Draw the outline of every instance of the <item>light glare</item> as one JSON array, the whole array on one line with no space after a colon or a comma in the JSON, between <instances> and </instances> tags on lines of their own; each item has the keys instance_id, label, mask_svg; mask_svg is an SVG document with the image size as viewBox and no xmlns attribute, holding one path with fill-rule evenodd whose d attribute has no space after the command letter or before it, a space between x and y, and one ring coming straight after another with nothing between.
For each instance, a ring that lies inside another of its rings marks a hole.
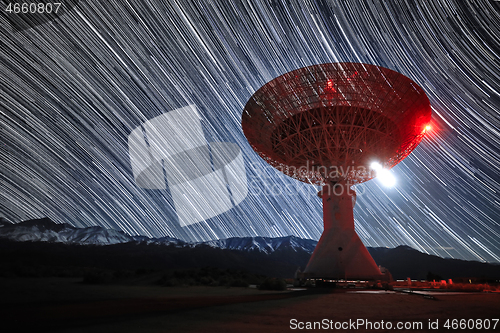
<instances>
[{"instance_id":1,"label":"light glare","mask_svg":"<svg viewBox=\"0 0 500 333\"><path fill-rule=\"evenodd\" d=\"M388 187L392 187L396 184L396 180L394 176L389 170L385 169L382 169L377 171L377 178L383 186Z\"/></svg>"},{"instance_id":2,"label":"light glare","mask_svg":"<svg viewBox=\"0 0 500 333\"><path fill-rule=\"evenodd\" d=\"M373 162L370 164L370 168L376 172L376 177L383 186L388 187L392 187L396 184L396 180L392 173L387 169L384 169L382 165L377 162Z\"/></svg>"},{"instance_id":3,"label":"light glare","mask_svg":"<svg viewBox=\"0 0 500 333\"><path fill-rule=\"evenodd\" d=\"M370 166L370 168L377 171L382 169L382 165L380 163L376 162L372 162Z\"/></svg>"}]
</instances>

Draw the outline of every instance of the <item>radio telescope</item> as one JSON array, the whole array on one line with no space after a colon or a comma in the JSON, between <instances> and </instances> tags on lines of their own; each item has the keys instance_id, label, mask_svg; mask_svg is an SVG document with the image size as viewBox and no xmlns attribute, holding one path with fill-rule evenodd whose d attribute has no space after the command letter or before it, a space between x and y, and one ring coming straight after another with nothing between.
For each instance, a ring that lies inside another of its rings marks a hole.
<instances>
[{"instance_id":1,"label":"radio telescope","mask_svg":"<svg viewBox=\"0 0 500 333\"><path fill-rule=\"evenodd\" d=\"M260 88L246 104L242 117L242 127L245 135L252 147L266 162L291 177L303 182L323 186L318 194L323 200L324 231L303 273L306 278L347 279L383 279L384 276L355 231L353 213L355 202L355 192L350 186L368 181L376 176L375 170L381 167L388 170L408 156L421 141L427 130L432 113L429 101L423 89L406 76L389 69L361 63L327 63L294 70L272 80Z\"/></svg>"}]
</instances>

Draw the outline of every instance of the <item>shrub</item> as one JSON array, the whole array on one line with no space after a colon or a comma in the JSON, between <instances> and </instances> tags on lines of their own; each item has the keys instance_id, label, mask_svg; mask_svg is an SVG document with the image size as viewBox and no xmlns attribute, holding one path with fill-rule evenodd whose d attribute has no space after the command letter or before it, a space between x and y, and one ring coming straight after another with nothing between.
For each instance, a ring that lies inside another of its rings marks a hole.
<instances>
[{"instance_id":1,"label":"shrub","mask_svg":"<svg viewBox=\"0 0 500 333\"><path fill-rule=\"evenodd\" d=\"M286 290L287 284L286 286L286 281L282 279L273 278L269 278L264 280L264 281L259 287L260 290L277 290L279 291Z\"/></svg>"}]
</instances>

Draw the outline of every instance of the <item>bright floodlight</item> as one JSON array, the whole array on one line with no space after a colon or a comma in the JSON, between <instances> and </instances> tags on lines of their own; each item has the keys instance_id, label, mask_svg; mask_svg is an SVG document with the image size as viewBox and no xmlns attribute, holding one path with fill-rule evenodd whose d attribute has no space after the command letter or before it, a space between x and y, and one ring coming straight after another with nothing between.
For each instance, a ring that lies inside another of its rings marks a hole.
<instances>
[{"instance_id":1,"label":"bright floodlight","mask_svg":"<svg viewBox=\"0 0 500 333\"><path fill-rule=\"evenodd\" d=\"M382 185L384 185L386 187L392 187L396 184L396 180L394 176L389 170L385 169L381 169L377 171L377 175L376 179L378 179Z\"/></svg>"},{"instance_id":2,"label":"bright floodlight","mask_svg":"<svg viewBox=\"0 0 500 333\"><path fill-rule=\"evenodd\" d=\"M393 174L388 170L383 168L383 167L380 163L376 162L372 162L369 167L376 172L376 177L379 181L380 183L386 187L391 187L395 185L396 181L396 180Z\"/></svg>"},{"instance_id":3,"label":"bright floodlight","mask_svg":"<svg viewBox=\"0 0 500 333\"><path fill-rule=\"evenodd\" d=\"M350 186L370 180L380 173L394 183L394 179L389 170L409 155L422 140L431 117L430 103L424 91L413 81L401 74L386 68L360 63L327 63L294 70L274 79L263 86L252 96L245 106L242 118L243 131L253 149L267 162L284 173L298 180L324 186L319 194L323 201L324 231L304 272L304 277L338 279L386 279L355 232L353 213L355 193Z\"/></svg>"},{"instance_id":4,"label":"bright floodlight","mask_svg":"<svg viewBox=\"0 0 500 333\"><path fill-rule=\"evenodd\" d=\"M382 169L382 165L380 163L376 162L372 162L370 165L370 168L376 171L377 171Z\"/></svg>"}]
</instances>

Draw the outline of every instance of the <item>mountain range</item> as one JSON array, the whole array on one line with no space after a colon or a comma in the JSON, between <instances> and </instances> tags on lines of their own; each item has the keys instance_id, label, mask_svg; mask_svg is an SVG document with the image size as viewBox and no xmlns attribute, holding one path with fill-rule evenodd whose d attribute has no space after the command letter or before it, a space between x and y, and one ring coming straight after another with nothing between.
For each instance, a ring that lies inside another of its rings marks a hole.
<instances>
[{"instance_id":1,"label":"mountain range","mask_svg":"<svg viewBox=\"0 0 500 333\"><path fill-rule=\"evenodd\" d=\"M291 236L273 238L269 237L238 237L194 243L189 243L172 237L152 238L141 236L130 236L121 231L99 227L77 228L65 223L57 224L47 218L26 221L14 224L0 217L0 255L5 261L0 260L0 265L9 269L21 263L21 266L44 265L48 267L76 266L76 262L79 267L93 267L134 270L139 268L170 269L184 269L210 266L231 269L244 269L257 273L291 278L298 267L304 268L318 241ZM367 248L377 264L389 269L395 279L405 279L409 277L416 279L424 279L430 274L444 278L471 277L480 277L492 280L500 279L500 265L453 259L447 259L423 253L407 246L402 245L395 248Z\"/></svg>"},{"instance_id":2,"label":"mountain range","mask_svg":"<svg viewBox=\"0 0 500 333\"><path fill-rule=\"evenodd\" d=\"M267 254L273 252L279 248L285 247L297 250L301 249L311 254L316 246L317 241L290 236L274 238L266 237L239 237L202 242L190 243L172 237L152 238L144 236L130 236L121 231L111 229L107 229L97 226L82 228L77 228L65 223L61 224L57 224L48 218L30 220L14 224L0 217L0 238L6 238L15 241L35 241L85 245L109 245L133 242L143 242L147 244L169 245L173 244L179 247L194 247L204 245L215 248L246 251L259 251Z\"/></svg>"}]
</instances>

